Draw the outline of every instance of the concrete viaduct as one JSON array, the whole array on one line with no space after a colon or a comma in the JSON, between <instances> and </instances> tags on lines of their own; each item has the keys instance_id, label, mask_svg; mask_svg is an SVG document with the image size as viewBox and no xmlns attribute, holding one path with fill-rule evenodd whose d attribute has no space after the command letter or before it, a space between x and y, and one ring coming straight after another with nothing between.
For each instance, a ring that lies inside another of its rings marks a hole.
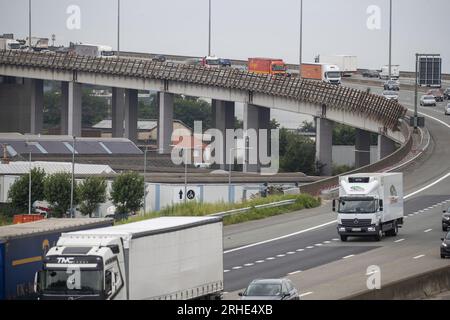
<instances>
[{"instance_id":1,"label":"concrete viaduct","mask_svg":"<svg viewBox=\"0 0 450 320\"><path fill-rule=\"evenodd\" d=\"M214 127L222 130L234 128L234 102L244 102L244 131L251 128L258 129L268 128L270 120L270 110L273 108L310 115L316 118L316 158L324 165L322 174L331 175L332 128L334 121L357 128L355 162L358 167L368 164L370 160L370 132L378 134L379 157L383 158L394 151L394 142L405 143L405 138L399 129L399 119L405 116L407 110L397 102L375 95L350 88L300 78L262 75L231 68L207 68L200 66L135 59L119 58L100 58L51 53L0 51L0 76L22 78L30 93L29 110L19 110L10 102L22 98L13 90L17 84L4 81L0 85L0 131L27 131L36 134L41 133L43 120L43 80L60 81L62 90L61 122L62 134L81 136L81 89L83 84L88 84L111 87L113 92L112 107L112 127L113 137L125 137L135 142L137 131L137 90L152 90L158 92L159 107L158 146L162 153L170 152L173 112L174 94L211 98ZM230 151L224 146L224 156Z\"/></svg>"}]
</instances>

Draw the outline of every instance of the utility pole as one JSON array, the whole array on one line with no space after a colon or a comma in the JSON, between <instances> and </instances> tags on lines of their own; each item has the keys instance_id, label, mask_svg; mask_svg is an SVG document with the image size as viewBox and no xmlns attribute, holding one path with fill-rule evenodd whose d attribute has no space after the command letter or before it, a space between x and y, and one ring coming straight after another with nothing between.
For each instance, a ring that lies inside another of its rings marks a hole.
<instances>
[{"instance_id":1,"label":"utility pole","mask_svg":"<svg viewBox=\"0 0 450 320\"><path fill-rule=\"evenodd\" d=\"M120 0L117 0L117 35L117 56L119 59L120 55Z\"/></svg>"},{"instance_id":2,"label":"utility pole","mask_svg":"<svg viewBox=\"0 0 450 320\"><path fill-rule=\"evenodd\" d=\"M389 80L391 79L392 73L392 0L390 0L390 11L389 16L390 14L389 23L389 72Z\"/></svg>"},{"instance_id":3,"label":"utility pole","mask_svg":"<svg viewBox=\"0 0 450 320\"><path fill-rule=\"evenodd\" d=\"M32 50L31 39L31 30L32 16L31 9L32 11L31 4L31 0L29 0L29 39L28 43L29 47L28 49L31 51Z\"/></svg>"},{"instance_id":4,"label":"utility pole","mask_svg":"<svg viewBox=\"0 0 450 320\"><path fill-rule=\"evenodd\" d=\"M300 44L299 45L299 76L301 79L302 61L302 33L303 15L303 0L300 0L300 36L299 40Z\"/></svg>"},{"instance_id":5,"label":"utility pole","mask_svg":"<svg viewBox=\"0 0 450 320\"><path fill-rule=\"evenodd\" d=\"M208 56L211 56L211 0L209 0L209 24L208 41Z\"/></svg>"},{"instance_id":6,"label":"utility pole","mask_svg":"<svg viewBox=\"0 0 450 320\"><path fill-rule=\"evenodd\" d=\"M71 189L70 208L70 217L73 218L75 217L74 212L73 203L74 205L74 179L75 161L75 144L76 138L77 137L73 136L72 153L72 170Z\"/></svg>"}]
</instances>

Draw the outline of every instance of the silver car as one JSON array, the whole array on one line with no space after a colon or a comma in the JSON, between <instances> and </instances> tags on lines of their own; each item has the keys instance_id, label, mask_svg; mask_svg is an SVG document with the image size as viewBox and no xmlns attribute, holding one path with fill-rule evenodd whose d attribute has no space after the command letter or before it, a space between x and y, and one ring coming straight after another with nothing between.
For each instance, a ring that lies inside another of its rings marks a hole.
<instances>
[{"instance_id":1,"label":"silver car","mask_svg":"<svg viewBox=\"0 0 450 320\"><path fill-rule=\"evenodd\" d=\"M436 101L434 97L435 96L429 95L423 95L420 100L420 105L423 106L436 106Z\"/></svg>"},{"instance_id":2,"label":"silver car","mask_svg":"<svg viewBox=\"0 0 450 320\"><path fill-rule=\"evenodd\" d=\"M445 115L450 115L450 103L448 103L445 109Z\"/></svg>"},{"instance_id":3,"label":"silver car","mask_svg":"<svg viewBox=\"0 0 450 320\"><path fill-rule=\"evenodd\" d=\"M383 97L384 97L389 100L393 100L398 101L398 92L390 90L386 90L382 92Z\"/></svg>"},{"instance_id":4,"label":"silver car","mask_svg":"<svg viewBox=\"0 0 450 320\"><path fill-rule=\"evenodd\" d=\"M244 292L239 293L239 296L241 296L241 300L300 300L299 295L297 290L289 279L284 278L280 279L258 279L252 281Z\"/></svg>"}]
</instances>

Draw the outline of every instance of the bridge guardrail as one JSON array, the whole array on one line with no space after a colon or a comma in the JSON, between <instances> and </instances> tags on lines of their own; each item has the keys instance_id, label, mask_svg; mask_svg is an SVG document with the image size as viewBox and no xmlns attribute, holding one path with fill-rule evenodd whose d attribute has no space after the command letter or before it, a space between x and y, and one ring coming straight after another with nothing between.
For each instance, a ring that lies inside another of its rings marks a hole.
<instances>
[{"instance_id":1,"label":"bridge guardrail","mask_svg":"<svg viewBox=\"0 0 450 320\"><path fill-rule=\"evenodd\" d=\"M230 216L236 214L243 213L249 211L254 208L255 209L259 209L270 208L288 205L295 203L296 199L291 199L287 200L284 200L270 203L247 207L235 209L227 211L220 212L208 215L211 216L218 216L223 217Z\"/></svg>"}]
</instances>

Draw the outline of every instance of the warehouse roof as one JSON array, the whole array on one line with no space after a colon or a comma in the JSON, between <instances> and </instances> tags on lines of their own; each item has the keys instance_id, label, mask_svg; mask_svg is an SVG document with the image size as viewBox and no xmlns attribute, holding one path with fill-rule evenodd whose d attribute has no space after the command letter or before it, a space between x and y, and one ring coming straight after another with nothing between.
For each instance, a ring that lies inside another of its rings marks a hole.
<instances>
[{"instance_id":1,"label":"warehouse roof","mask_svg":"<svg viewBox=\"0 0 450 320\"><path fill-rule=\"evenodd\" d=\"M53 162L35 161L31 163L31 168L40 168L44 170L47 174L51 174L59 172L72 172L72 163L68 162ZM83 164L75 163L74 171L76 175L89 174L106 174L115 173L111 167L107 165ZM16 161L5 164L0 164L0 175L16 175L25 174L29 173L30 167L30 163L23 161Z\"/></svg>"}]
</instances>

